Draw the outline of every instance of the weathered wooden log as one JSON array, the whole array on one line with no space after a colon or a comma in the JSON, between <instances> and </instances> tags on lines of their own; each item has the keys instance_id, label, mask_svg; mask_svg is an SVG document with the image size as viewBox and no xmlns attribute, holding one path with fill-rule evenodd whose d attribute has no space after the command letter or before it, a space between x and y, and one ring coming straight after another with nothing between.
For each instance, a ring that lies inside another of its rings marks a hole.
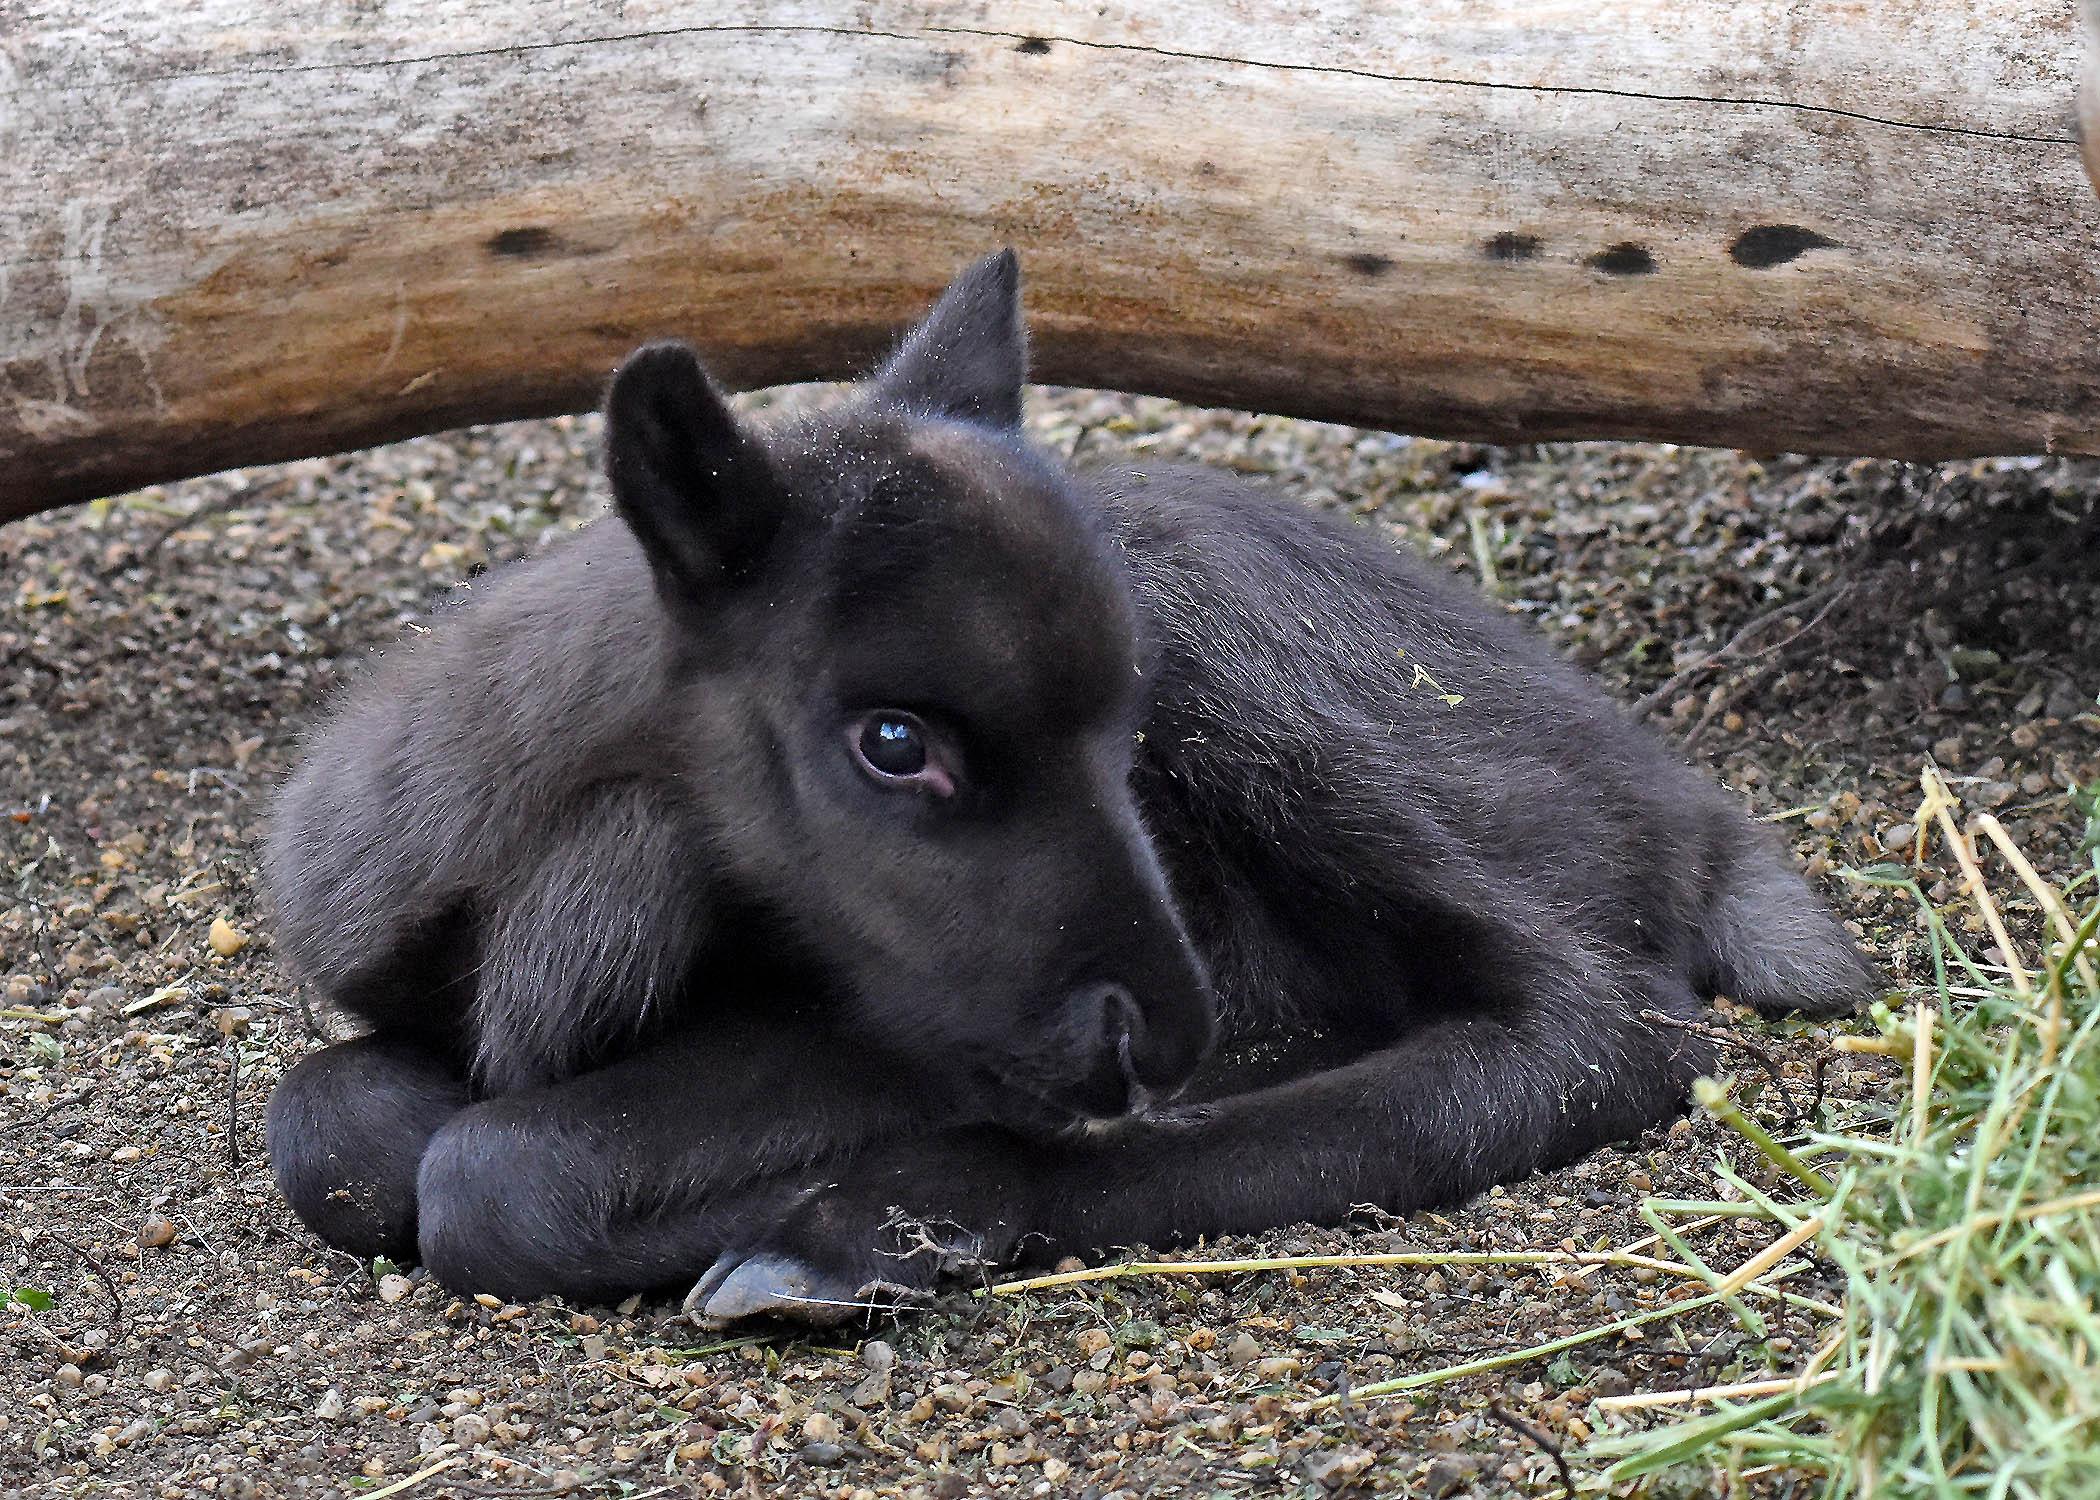
<instances>
[{"instance_id":1,"label":"weathered wooden log","mask_svg":"<svg viewBox=\"0 0 2100 1500\"><path fill-rule=\"evenodd\" d=\"M2054 0L1417 0L1135 0L1099 5L974 0L589 0L554 8L513 0L199 0L117 8L92 0L0 0L0 519L177 475L368 444L446 425L583 408L618 355L645 335L685 334L738 384L843 375L866 360L961 262L1005 242L1024 251L1040 378L1493 441L1613 436L1915 457L2100 447L2100 208L2083 177L2075 122L2080 22Z\"/></svg>"}]
</instances>

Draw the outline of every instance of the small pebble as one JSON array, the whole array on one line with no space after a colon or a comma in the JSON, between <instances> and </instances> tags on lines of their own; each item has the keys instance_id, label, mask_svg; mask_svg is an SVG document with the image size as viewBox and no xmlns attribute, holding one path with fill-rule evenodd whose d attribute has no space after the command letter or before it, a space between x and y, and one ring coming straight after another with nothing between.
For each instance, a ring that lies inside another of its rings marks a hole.
<instances>
[{"instance_id":1,"label":"small pebble","mask_svg":"<svg viewBox=\"0 0 2100 1500\"><path fill-rule=\"evenodd\" d=\"M326 1422L335 1422L345 1414L346 1403L339 1389L331 1386L324 1393L316 1405L314 1414L317 1419Z\"/></svg>"},{"instance_id":2,"label":"small pebble","mask_svg":"<svg viewBox=\"0 0 2100 1500\"><path fill-rule=\"evenodd\" d=\"M1242 1330L1227 1344L1226 1355L1230 1363L1237 1367L1243 1367L1261 1358L1260 1344L1249 1332Z\"/></svg>"},{"instance_id":3,"label":"small pebble","mask_svg":"<svg viewBox=\"0 0 2100 1500\"><path fill-rule=\"evenodd\" d=\"M473 1447L486 1441L490 1434L490 1425L487 1419L477 1413L469 1412L451 1419L450 1436L452 1441L464 1447Z\"/></svg>"},{"instance_id":4,"label":"small pebble","mask_svg":"<svg viewBox=\"0 0 2100 1500\"><path fill-rule=\"evenodd\" d=\"M212 950L221 957L232 957L242 951L251 941L250 937L222 916L214 918L209 930L208 943Z\"/></svg>"},{"instance_id":5,"label":"small pebble","mask_svg":"<svg viewBox=\"0 0 2100 1500\"><path fill-rule=\"evenodd\" d=\"M163 1393L173 1388L175 1381L174 1373L166 1367L158 1367L147 1372L142 1378L142 1383L150 1392Z\"/></svg>"},{"instance_id":6,"label":"small pebble","mask_svg":"<svg viewBox=\"0 0 2100 1500\"><path fill-rule=\"evenodd\" d=\"M894 1366L896 1358L894 1347L884 1340L874 1339L863 1344L860 1351L861 1362L868 1368L875 1371L887 1371Z\"/></svg>"},{"instance_id":7,"label":"small pebble","mask_svg":"<svg viewBox=\"0 0 2100 1500\"><path fill-rule=\"evenodd\" d=\"M841 1435L839 1425L831 1415L821 1412L812 1412L802 1425L802 1435L807 1443L836 1444Z\"/></svg>"},{"instance_id":8,"label":"small pebble","mask_svg":"<svg viewBox=\"0 0 2100 1500\"><path fill-rule=\"evenodd\" d=\"M152 1215L145 1220L138 1234L138 1243L145 1248L160 1248L171 1244L176 1238L176 1227L169 1219L159 1215Z\"/></svg>"},{"instance_id":9,"label":"small pebble","mask_svg":"<svg viewBox=\"0 0 2100 1500\"><path fill-rule=\"evenodd\" d=\"M801 1450L801 1456L807 1462L815 1466L832 1466L838 1464L844 1456L844 1449L839 1443L818 1441L805 1444Z\"/></svg>"},{"instance_id":10,"label":"small pebble","mask_svg":"<svg viewBox=\"0 0 2100 1500\"><path fill-rule=\"evenodd\" d=\"M1450 1455L1438 1459L1432 1463L1423 1479L1423 1492L1434 1500L1445 1500L1469 1484L1476 1471L1476 1465L1470 1458Z\"/></svg>"},{"instance_id":11,"label":"small pebble","mask_svg":"<svg viewBox=\"0 0 2100 1500\"><path fill-rule=\"evenodd\" d=\"M412 1292L412 1284L407 1277L397 1273L387 1273L379 1278L376 1289L378 1299L384 1303L398 1303Z\"/></svg>"}]
</instances>

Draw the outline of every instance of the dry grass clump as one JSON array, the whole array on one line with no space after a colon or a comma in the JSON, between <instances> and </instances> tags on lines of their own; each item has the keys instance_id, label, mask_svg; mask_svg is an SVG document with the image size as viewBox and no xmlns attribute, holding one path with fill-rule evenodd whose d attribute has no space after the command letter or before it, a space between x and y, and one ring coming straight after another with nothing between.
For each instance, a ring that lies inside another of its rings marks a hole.
<instances>
[{"instance_id":1,"label":"dry grass clump","mask_svg":"<svg viewBox=\"0 0 2100 1500\"><path fill-rule=\"evenodd\" d=\"M1631 1483L1700 1463L1733 1489L1763 1476L1816 1476L1825 1496L2100 1496L2100 1064L2100 951L2100 850L2087 838L2093 867L2058 889L2044 883L1988 814L1974 822L2009 874L1991 879L1942 782L1929 772L1917 821L1919 863L1934 833L1957 865L1998 961L1983 963L1921 892L1911 866L1880 866L1859 877L1910 891L1917 900L1935 955L1936 991L1899 1011L1877 1007L1880 1036L1849 1040L1907 1063L1909 1082L1891 1115L1812 1135L1794 1150L1750 1127L1714 1086L1704 1100L1801 1189L1781 1197L1760 1191L1723 1163L1722 1175L1775 1226L1839 1268L1845 1291L1824 1341L1795 1377L1742 1390L1694 1420L1605 1436L1588 1447L1602 1487L1619 1494ZM2041 930L2023 958L2006 916L2022 895Z\"/></svg>"}]
</instances>

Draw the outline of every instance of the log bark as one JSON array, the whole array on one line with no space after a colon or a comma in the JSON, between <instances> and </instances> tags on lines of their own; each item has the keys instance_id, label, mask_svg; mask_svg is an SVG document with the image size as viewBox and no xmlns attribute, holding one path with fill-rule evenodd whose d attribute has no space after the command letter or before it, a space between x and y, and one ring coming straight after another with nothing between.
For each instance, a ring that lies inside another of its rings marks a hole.
<instances>
[{"instance_id":1,"label":"log bark","mask_svg":"<svg viewBox=\"0 0 2100 1500\"><path fill-rule=\"evenodd\" d=\"M516 0L199 0L127 8L93 0L0 0L0 518L192 473L364 445L442 426L585 408L620 354L648 335L688 336L738 385L843 375L866 363L959 264L1005 242L1024 252L1040 378L1496 442L1610 436L1909 457L2100 448L2100 208L2083 175L2076 122L2080 19L2048 0L1153 0L1094 5L982 0L585 0L555 8Z\"/></svg>"}]
</instances>

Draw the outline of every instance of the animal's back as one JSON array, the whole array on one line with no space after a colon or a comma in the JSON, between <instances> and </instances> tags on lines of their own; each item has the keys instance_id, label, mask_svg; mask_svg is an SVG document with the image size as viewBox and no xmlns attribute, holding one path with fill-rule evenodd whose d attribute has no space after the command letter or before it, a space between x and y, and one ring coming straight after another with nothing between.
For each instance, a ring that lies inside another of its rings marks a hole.
<instances>
[{"instance_id":1,"label":"animal's back","mask_svg":"<svg viewBox=\"0 0 2100 1500\"><path fill-rule=\"evenodd\" d=\"M1611 702L1599 686L1508 615L1363 526L1316 513L1256 485L1206 469L1103 470L1093 482L1125 555L1159 656L1160 697L1141 757L1155 829L1194 901L1226 905L1232 918L1211 930L1223 966L1317 1021L1356 1004L1331 992L1391 987L1393 972L1424 971L1417 948L1444 906L1493 902L1498 920L1546 941L1588 942L1600 953L1668 966L1694 991L1723 992L1768 1009L1848 1007L1871 988L1873 975L1846 935L1730 799ZM1253 928L1296 961L1252 963L1232 935Z\"/></svg>"}]
</instances>

